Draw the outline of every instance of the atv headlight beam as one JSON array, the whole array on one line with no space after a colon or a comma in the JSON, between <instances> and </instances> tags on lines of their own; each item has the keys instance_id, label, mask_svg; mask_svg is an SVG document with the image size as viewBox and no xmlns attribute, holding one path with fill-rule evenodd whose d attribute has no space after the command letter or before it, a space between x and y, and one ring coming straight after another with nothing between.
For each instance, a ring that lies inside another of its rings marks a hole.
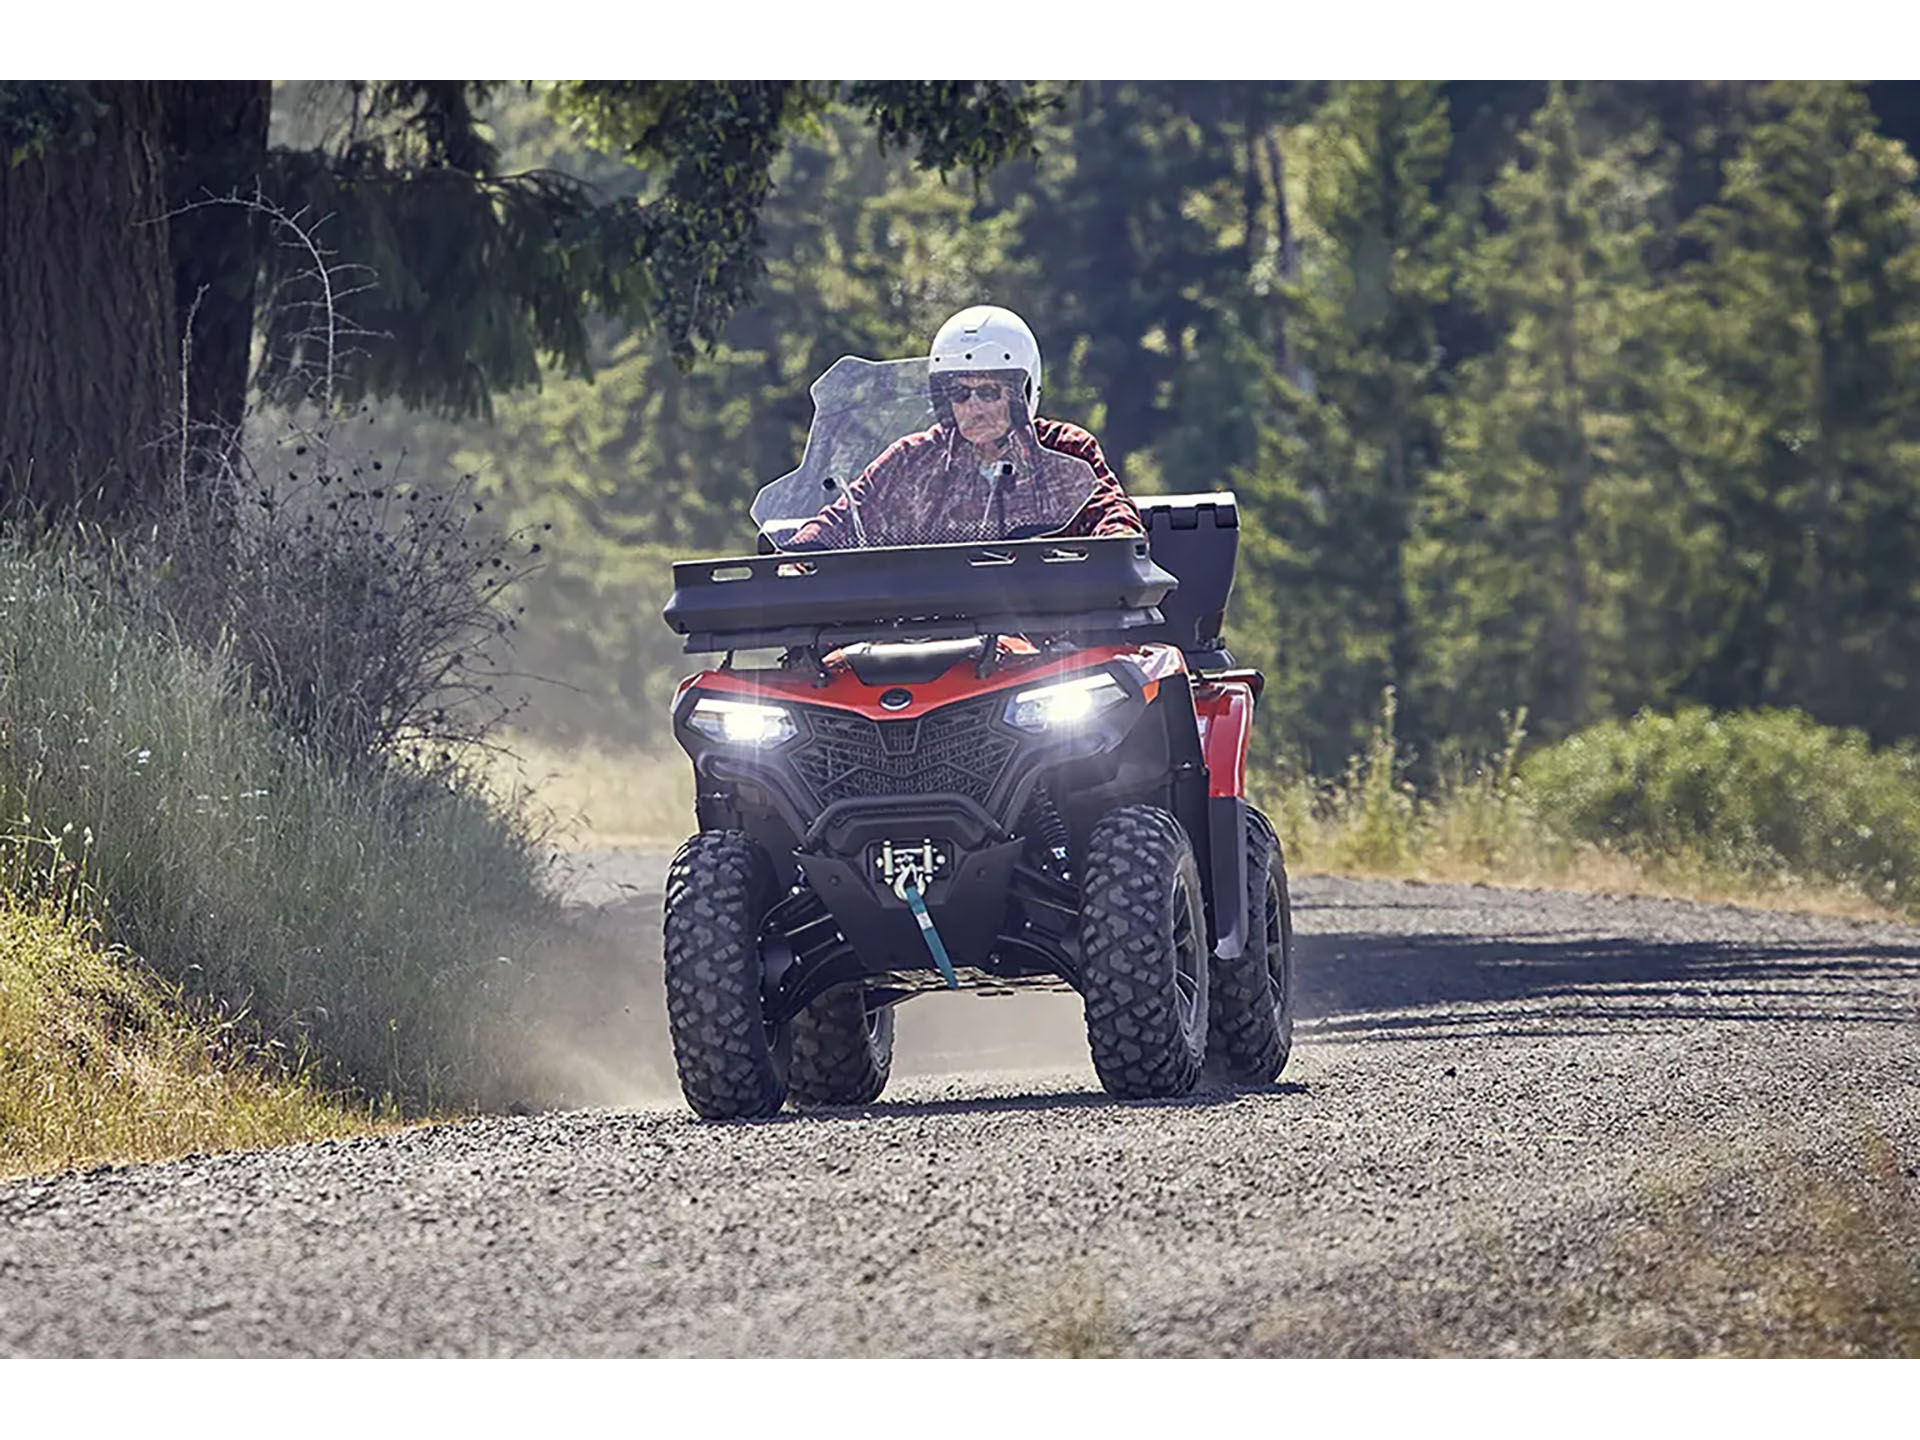
<instances>
[{"instance_id":1,"label":"atv headlight beam","mask_svg":"<svg viewBox=\"0 0 1920 1440\"><path fill-rule=\"evenodd\" d=\"M797 734L797 725L786 707L702 696L695 704L687 719L689 727L718 742L764 748L779 745Z\"/></svg>"},{"instance_id":2,"label":"atv headlight beam","mask_svg":"<svg viewBox=\"0 0 1920 1440\"><path fill-rule=\"evenodd\" d=\"M1073 729L1127 699L1127 693L1114 675L1105 671L1019 692L1012 696L1005 707L1004 718L1007 724L1030 733L1058 732Z\"/></svg>"}]
</instances>

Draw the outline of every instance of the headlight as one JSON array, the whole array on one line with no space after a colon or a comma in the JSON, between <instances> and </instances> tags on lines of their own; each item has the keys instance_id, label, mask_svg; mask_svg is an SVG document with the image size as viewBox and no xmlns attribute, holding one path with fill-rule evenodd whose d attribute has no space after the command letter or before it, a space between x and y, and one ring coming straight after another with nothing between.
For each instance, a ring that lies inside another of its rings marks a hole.
<instances>
[{"instance_id":1,"label":"headlight","mask_svg":"<svg viewBox=\"0 0 1920 1440\"><path fill-rule=\"evenodd\" d=\"M1015 693L1007 702L1004 718L1009 725L1034 733L1072 728L1126 700L1126 692L1111 673L1102 672Z\"/></svg>"},{"instance_id":2,"label":"headlight","mask_svg":"<svg viewBox=\"0 0 1920 1440\"><path fill-rule=\"evenodd\" d=\"M692 728L712 739L727 743L763 747L775 746L793 737L797 732L796 721L785 707L702 696L695 704L687 722Z\"/></svg>"}]
</instances>

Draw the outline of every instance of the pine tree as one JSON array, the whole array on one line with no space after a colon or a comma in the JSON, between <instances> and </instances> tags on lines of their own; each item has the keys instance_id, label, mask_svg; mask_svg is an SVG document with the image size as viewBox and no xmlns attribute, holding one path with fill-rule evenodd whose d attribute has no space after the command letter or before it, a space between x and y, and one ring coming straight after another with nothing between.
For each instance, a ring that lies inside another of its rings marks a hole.
<instances>
[{"instance_id":1,"label":"pine tree","mask_svg":"<svg viewBox=\"0 0 1920 1440\"><path fill-rule=\"evenodd\" d=\"M1248 548L1251 585L1270 587L1270 635L1244 623L1235 632L1250 655L1265 657L1299 739L1319 758L1342 759L1376 708L1382 686L1405 687L1419 675L1418 636L1406 562L1423 489L1438 456L1444 375L1435 321L1457 266L1460 229L1436 192L1450 145L1445 103L1431 83L1340 85L1313 119L1300 280L1292 292L1297 352L1310 388L1276 387L1277 413L1267 419L1258 461L1240 476L1254 528ZM1409 704L1401 712L1416 736L1425 726L1420 710Z\"/></svg>"},{"instance_id":2,"label":"pine tree","mask_svg":"<svg viewBox=\"0 0 1920 1440\"><path fill-rule=\"evenodd\" d=\"M499 85L456 81L353 83L351 121L338 144L295 150L265 146L269 108L259 83L0 84L0 208L7 228L0 254L0 314L12 359L0 376L0 470L29 504L73 505L77 486L111 513L149 486L167 428L178 429L178 341L192 342L188 412L232 429L252 341L255 282L278 302L267 310L259 381L269 392L299 389L322 363L332 399L387 396L458 413L484 413L495 393L537 381L543 362L575 374L588 369L588 317L598 311L662 335L680 363L717 338L764 272L759 223L776 157L829 104L844 99L875 134L931 171L984 170L1027 145L1045 97L997 82L592 82L563 86L555 103L579 125L647 172L645 190L604 201L587 184L549 172L505 173L477 112ZM303 222L330 262L372 280L349 317L363 334L354 350L315 356L313 310L323 294L312 259L244 202L254 196ZM86 438L105 427L118 435L110 444Z\"/></svg>"},{"instance_id":3,"label":"pine tree","mask_svg":"<svg viewBox=\"0 0 1920 1440\"><path fill-rule=\"evenodd\" d=\"M109 518L127 512L164 469L152 444L174 421L180 393L172 273L166 226L152 222L165 213L164 88L159 82L127 81L83 86L0 87L0 504L0 508L51 511L80 507Z\"/></svg>"},{"instance_id":4,"label":"pine tree","mask_svg":"<svg viewBox=\"0 0 1920 1440\"><path fill-rule=\"evenodd\" d=\"M1691 232L1704 251L1670 312L1669 346L1692 368L1687 382L1667 394L1663 414L1673 460L1692 488L1693 523L1715 538L1721 566L1700 606L1686 689L1719 707L1800 704L1828 722L1863 725L1882 736L1911 733L1920 704L1920 593L1920 321L1920 202L1914 195L1916 165L1903 146L1876 133L1864 94L1854 85L1793 83L1768 87L1717 201L1697 215Z\"/></svg>"},{"instance_id":5,"label":"pine tree","mask_svg":"<svg viewBox=\"0 0 1920 1440\"><path fill-rule=\"evenodd\" d=\"M1556 735L1582 726L1618 692L1634 690L1633 656L1619 653L1623 607L1632 608L1659 498L1640 453L1638 421L1661 366L1647 323L1656 301L1644 259L1662 181L1650 127L1616 140L1598 131L1578 97L1556 84L1488 194L1492 222L1466 266L1464 291L1497 338L1493 351L1462 366L1449 417L1446 466L1431 490L1417 551L1432 692L1445 732L1463 736L1492 725L1500 709L1528 704L1539 732Z\"/></svg>"}]
</instances>

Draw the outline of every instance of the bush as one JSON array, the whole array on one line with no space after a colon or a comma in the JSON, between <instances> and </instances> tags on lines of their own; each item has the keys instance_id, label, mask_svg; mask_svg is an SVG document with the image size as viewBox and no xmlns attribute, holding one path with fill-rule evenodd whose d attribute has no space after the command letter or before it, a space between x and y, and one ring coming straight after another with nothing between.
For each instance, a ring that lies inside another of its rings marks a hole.
<instances>
[{"instance_id":1,"label":"bush","mask_svg":"<svg viewBox=\"0 0 1920 1440\"><path fill-rule=\"evenodd\" d=\"M1644 713L1630 721L1606 721L1533 755L1521 766L1520 779L1534 811L1571 838L1616 848L1644 858L1694 857L1760 878L1817 877L1858 889L1875 899L1911 906L1920 902L1920 755L1911 749L1874 751L1860 732L1823 727L1799 711L1760 711L1717 715L1697 706L1667 717Z\"/></svg>"},{"instance_id":2,"label":"bush","mask_svg":"<svg viewBox=\"0 0 1920 1440\"><path fill-rule=\"evenodd\" d=\"M524 824L497 809L460 769L346 762L285 731L244 695L246 679L228 652L207 653L152 628L101 582L96 567L65 548L0 544L0 796L4 796L6 885L72 903L75 859L105 906L110 938L128 946L165 978L259 1023L267 1037L322 1064L322 1077L415 1103L486 1103L525 1098L524 1080L503 1070L542 959L553 947L558 907L544 883L541 848Z\"/></svg>"},{"instance_id":3,"label":"bush","mask_svg":"<svg viewBox=\"0 0 1920 1440\"><path fill-rule=\"evenodd\" d=\"M141 535L112 545L116 584L148 617L209 654L220 651L244 672L255 700L284 728L330 755L352 760L391 751L400 743L458 745L484 738L509 712L499 684L516 617L502 593L541 565L543 545L527 532L498 533L485 524L471 475L428 489L402 474L404 456L387 461L348 449L352 431L329 420L312 429L287 428L276 441L202 448ZM249 449L265 456L263 472L248 461Z\"/></svg>"}]
</instances>

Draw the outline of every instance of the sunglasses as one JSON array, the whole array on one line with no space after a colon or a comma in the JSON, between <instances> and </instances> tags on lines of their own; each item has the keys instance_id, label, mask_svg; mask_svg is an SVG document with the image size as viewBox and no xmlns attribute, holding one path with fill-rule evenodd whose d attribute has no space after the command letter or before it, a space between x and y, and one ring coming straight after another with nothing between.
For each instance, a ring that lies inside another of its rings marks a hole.
<instances>
[{"instance_id":1,"label":"sunglasses","mask_svg":"<svg viewBox=\"0 0 1920 1440\"><path fill-rule=\"evenodd\" d=\"M964 402L971 401L990 404L998 402L1006 392L1004 387L998 382L987 382L972 386L956 384L950 385L948 389L948 397L951 403L956 406Z\"/></svg>"}]
</instances>

